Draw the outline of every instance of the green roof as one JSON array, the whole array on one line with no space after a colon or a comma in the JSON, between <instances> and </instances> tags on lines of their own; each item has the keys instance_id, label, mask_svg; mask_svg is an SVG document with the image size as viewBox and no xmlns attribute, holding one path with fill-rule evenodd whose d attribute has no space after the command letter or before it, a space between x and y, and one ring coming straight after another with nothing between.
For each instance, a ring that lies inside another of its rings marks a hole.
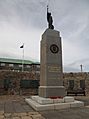
<instances>
[{"instance_id":1,"label":"green roof","mask_svg":"<svg viewBox=\"0 0 89 119\"><path fill-rule=\"evenodd\" d=\"M4 58L0 58L0 62L15 63L20 64L22 63L22 60L20 59L14 59ZM38 62L36 62L28 60L24 60L24 64L41 64Z\"/></svg>"}]
</instances>

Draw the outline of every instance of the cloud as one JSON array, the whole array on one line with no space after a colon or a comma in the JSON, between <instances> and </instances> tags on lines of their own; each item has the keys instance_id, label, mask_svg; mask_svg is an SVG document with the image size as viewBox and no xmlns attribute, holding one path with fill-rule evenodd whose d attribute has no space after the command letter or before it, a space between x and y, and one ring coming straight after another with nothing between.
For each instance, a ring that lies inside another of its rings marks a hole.
<instances>
[{"instance_id":1,"label":"cloud","mask_svg":"<svg viewBox=\"0 0 89 119\"><path fill-rule=\"evenodd\" d=\"M40 39L40 35L39 35L41 32L41 30L36 31L35 29L31 28L31 30L26 29L22 29L19 27L15 25L15 26L12 24L6 24L8 23L4 24L3 28L4 29L0 28L0 34L1 32L0 37L1 38L0 45L0 53L3 58L6 54L6 57L11 56L13 57L11 58L15 57L22 58L22 50L20 49L20 45L22 45L22 43L25 43L25 57L26 59L30 58L32 59L36 59L40 60L39 59L38 55L40 51L39 52L40 47L39 45Z\"/></svg>"}]
</instances>

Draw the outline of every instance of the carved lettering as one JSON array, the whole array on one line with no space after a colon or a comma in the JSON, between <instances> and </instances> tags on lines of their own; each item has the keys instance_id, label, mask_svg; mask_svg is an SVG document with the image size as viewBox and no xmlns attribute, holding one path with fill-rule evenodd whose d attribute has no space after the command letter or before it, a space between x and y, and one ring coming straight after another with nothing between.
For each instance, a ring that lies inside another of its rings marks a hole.
<instances>
[{"instance_id":1,"label":"carved lettering","mask_svg":"<svg viewBox=\"0 0 89 119\"><path fill-rule=\"evenodd\" d=\"M58 72L57 73L61 71L61 67L57 66L48 66L48 72L56 72L54 73Z\"/></svg>"}]
</instances>

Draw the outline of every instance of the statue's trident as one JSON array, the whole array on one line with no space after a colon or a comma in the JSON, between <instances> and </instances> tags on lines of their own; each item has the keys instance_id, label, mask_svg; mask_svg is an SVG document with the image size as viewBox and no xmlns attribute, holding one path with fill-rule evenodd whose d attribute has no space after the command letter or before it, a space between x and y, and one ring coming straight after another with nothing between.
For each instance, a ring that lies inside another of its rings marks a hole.
<instances>
[{"instance_id":1,"label":"statue's trident","mask_svg":"<svg viewBox=\"0 0 89 119\"><path fill-rule=\"evenodd\" d=\"M52 25L53 21L51 14L48 10L49 10L48 5L47 6L47 15L48 27L50 29L54 29L54 26Z\"/></svg>"},{"instance_id":2,"label":"statue's trident","mask_svg":"<svg viewBox=\"0 0 89 119\"><path fill-rule=\"evenodd\" d=\"M47 11L48 13L48 9L49 9L47 4Z\"/></svg>"}]
</instances>

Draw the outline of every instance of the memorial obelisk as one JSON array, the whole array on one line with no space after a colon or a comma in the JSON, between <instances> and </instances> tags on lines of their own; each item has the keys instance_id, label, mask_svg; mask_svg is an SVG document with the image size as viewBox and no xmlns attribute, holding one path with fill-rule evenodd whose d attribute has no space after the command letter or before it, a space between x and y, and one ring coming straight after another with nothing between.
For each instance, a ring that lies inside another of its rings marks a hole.
<instances>
[{"instance_id":1,"label":"memorial obelisk","mask_svg":"<svg viewBox=\"0 0 89 119\"><path fill-rule=\"evenodd\" d=\"M47 17L48 25L48 29L43 33L41 43L41 47L40 52L41 50L40 57L40 63L41 67L40 72L40 79L39 96L42 97L47 98L51 97L49 98L64 97L65 95L65 89L63 85L63 75L62 58L62 45L61 41L60 32L55 30L54 31L53 20L51 14L48 9L48 5L47 7Z\"/></svg>"}]
</instances>

